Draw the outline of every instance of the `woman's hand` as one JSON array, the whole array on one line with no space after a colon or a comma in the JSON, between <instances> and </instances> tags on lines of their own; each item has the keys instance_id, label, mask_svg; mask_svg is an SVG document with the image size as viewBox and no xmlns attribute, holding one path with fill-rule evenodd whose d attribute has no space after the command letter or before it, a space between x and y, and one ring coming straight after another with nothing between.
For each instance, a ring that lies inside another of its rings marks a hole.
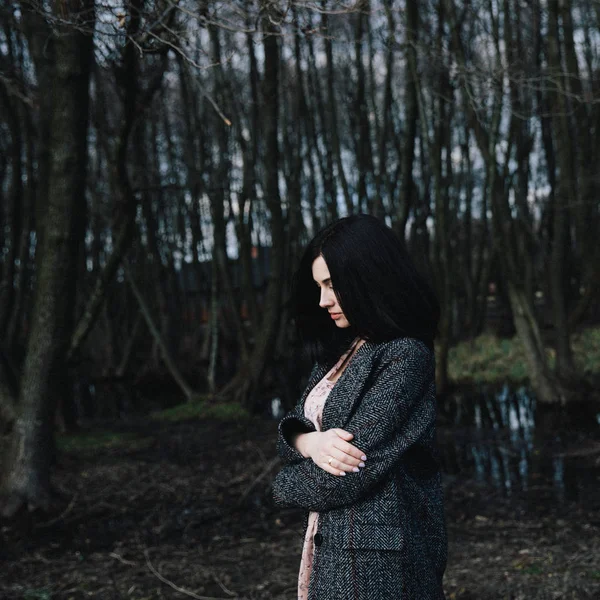
<instances>
[{"instance_id":1,"label":"woman's hand","mask_svg":"<svg viewBox=\"0 0 600 600\"><path fill-rule=\"evenodd\" d=\"M339 428L335 428L322 432L311 432L297 435L293 441L294 446L305 458L311 458L316 465L331 474L344 476L348 472L359 472L360 468L365 466L366 457L363 452L348 442L355 437L351 433Z\"/></svg>"}]
</instances>

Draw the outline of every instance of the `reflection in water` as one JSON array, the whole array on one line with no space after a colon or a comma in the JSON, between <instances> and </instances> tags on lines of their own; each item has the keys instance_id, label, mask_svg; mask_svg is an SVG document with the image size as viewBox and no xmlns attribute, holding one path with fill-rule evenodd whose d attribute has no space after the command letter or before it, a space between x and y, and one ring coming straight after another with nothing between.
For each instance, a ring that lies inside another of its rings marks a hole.
<instances>
[{"instance_id":1,"label":"reflection in water","mask_svg":"<svg viewBox=\"0 0 600 600\"><path fill-rule=\"evenodd\" d=\"M565 409L536 405L535 396L523 386L515 391L504 385L498 392L483 391L461 394L446 398L440 407L440 442L445 473L470 477L503 490L506 495L519 491L551 493L559 501L576 500L587 489L598 489L600 478L600 461L582 459L576 452L570 455L572 449L592 439L600 440L600 413L581 404L574 408L580 420L573 420Z\"/></svg>"}]
</instances>

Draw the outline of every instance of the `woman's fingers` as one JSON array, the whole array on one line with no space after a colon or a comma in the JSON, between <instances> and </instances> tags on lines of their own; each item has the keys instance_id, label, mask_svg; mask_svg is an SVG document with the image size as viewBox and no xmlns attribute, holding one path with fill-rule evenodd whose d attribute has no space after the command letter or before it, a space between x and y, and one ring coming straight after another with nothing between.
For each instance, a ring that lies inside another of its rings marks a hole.
<instances>
[{"instance_id":1,"label":"woman's fingers","mask_svg":"<svg viewBox=\"0 0 600 600\"><path fill-rule=\"evenodd\" d=\"M315 463L324 470L334 475L344 475L348 472L359 472L361 468L365 466L366 457L362 451L346 441L353 438L353 434L342 429L337 428L324 432L320 432L313 434L316 436L311 442L311 448L308 455L312 456Z\"/></svg>"},{"instance_id":2,"label":"woman's fingers","mask_svg":"<svg viewBox=\"0 0 600 600\"><path fill-rule=\"evenodd\" d=\"M338 440L340 441L334 442L334 446L339 450L347 455L360 462L366 460L366 456L361 450L349 443Z\"/></svg>"},{"instance_id":3,"label":"woman's fingers","mask_svg":"<svg viewBox=\"0 0 600 600\"><path fill-rule=\"evenodd\" d=\"M348 440L354 438L353 434L344 430L339 428L336 428L331 431L335 432L339 439L334 441L334 445L347 454L353 457L362 461L366 460L366 457L362 451L347 441Z\"/></svg>"},{"instance_id":4,"label":"woman's fingers","mask_svg":"<svg viewBox=\"0 0 600 600\"><path fill-rule=\"evenodd\" d=\"M320 463L321 468L326 471L334 475L339 476L346 476L346 470L343 464L336 459L331 456L330 455L327 459Z\"/></svg>"},{"instance_id":5,"label":"woman's fingers","mask_svg":"<svg viewBox=\"0 0 600 600\"><path fill-rule=\"evenodd\" d=\"M331 449L330 454L336 464L340 469L344 469L346 471L351 471L358 472L358 469L362 466L364 466L364 462L359 458L353 456L335 447Z\"/></svg>"},{"instance_id":6,"label":"woman's fingers","mask_svg":"<svg viewBox=\"0 0 600 600\"><path fill-rule=\"evenodd\" d=\"M346 472L359 472L361 468L365 466L366 457L362 452L352 445L340 440L332 445L326 452L325 456L328 466L332 466L334 470Z\"/></svg>"},{"instance_id":7,"label":"woman's fingers","mask_svg":"<svg viewBox=\"0 0 600 600\"><path fill-rule=\"evenodd\" d=\"M331 431L335 433L340 437L345 440L349 440L353 438L353 434L344 430L340 428L333 428Z\"/></svg>"}]
</instances>

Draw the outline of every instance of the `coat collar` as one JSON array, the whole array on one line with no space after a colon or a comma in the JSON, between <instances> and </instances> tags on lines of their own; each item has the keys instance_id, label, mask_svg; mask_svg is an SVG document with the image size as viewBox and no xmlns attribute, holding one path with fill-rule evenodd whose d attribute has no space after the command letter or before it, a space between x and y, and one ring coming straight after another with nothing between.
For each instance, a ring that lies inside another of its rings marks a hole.
<instances>
[{"instance_id":1,"label":"coat collar","mask_svg":"<svg viewBox=\"0 0 600 600\"><path fill-rule=\"evenodd\" d=\"M358 349L331 391L324 406L322 416L322 430L338 427L343 428L349 420L359 399L362 397L364 388L373 366L374 351L380 344L367 341ZM333 365L317 363L302 397L302 413L306 398L315 385L323 378Z\"/></svg>"}]
</instances>

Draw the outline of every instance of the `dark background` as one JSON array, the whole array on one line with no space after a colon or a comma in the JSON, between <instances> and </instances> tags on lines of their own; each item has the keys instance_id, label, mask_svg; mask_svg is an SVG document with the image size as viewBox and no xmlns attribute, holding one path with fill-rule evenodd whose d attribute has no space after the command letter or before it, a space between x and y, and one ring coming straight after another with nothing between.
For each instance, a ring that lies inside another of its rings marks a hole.
<instances>
[{"instance_id":1,"label":"dark background","mask_svg":"<svg viewBox=\"0 0 600 600\"><path fill-rule=\"evenodd\" d=\"M367 212L384 219L406 242L415 261L435 286L443 311L436 345L439 424L450 536L450 560L445 582L449 598L596 598L600 592L600 495L600 243L600 135L600 4L596 0L488 1L231 2L58 0L54 2L0 2L0 559L0 598L158 598L162 597L293 598L301 543L301 514L274 508L268 485L279 465L274 448L276 418L295 403L311 366L301 357L290 319L289 283L303 246L322 225L350 213Z\"/></svg>"}]
</instances>

